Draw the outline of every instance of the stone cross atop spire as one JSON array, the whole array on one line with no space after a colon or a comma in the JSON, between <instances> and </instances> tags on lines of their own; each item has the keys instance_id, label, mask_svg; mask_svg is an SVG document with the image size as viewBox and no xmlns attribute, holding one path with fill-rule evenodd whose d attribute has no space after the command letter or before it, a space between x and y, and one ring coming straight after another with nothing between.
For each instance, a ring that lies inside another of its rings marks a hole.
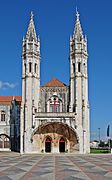
<instances>
[{"instance_id":1,"label":"stone cross atop spire","mask_svg":"<svg viewBox=\"0 0 112 180\"><path fill-rule=\"evenodd\" d=\"M83 33L80 21L80 17L79 19L80 15L76 7L76 21L74 31L74 35L75 39L80 40L83 38Z\"/></svg>"},{"instance_id":2,"label":"stone cross atop spire","mask_svg":"<svg viewBox=\"0 0 112 180\"><path fill-rule=\"evenodd\" d=\"M79 21L79 17L80 15L77 9L76 10L76 20Z\"/></svg>"},{"instance_id":3,"label":"stone cross atop spire","mask_svg":"<svg viewBox=\"0 0 112 180\"><path fill-rule=\"evenodd\" d=\"M30 19L34 20L33 19L33 15L34 17L32 10L30 14Z\"/></svg>"},{"instance_id":4,"label":"stone cross atop spire","mask_svg":"<svg viewBox=\"0 0 112 180\"><path fill-rule=\"evenodd\" d=\"M30 20L27 32L26 37L26 39L30 40L28 41L33 41L33 39L36 43L37 42L37 38L35 28L33 17L34 16L32 11L31 10L30 19Z\"/></svg>"}]
</instances>

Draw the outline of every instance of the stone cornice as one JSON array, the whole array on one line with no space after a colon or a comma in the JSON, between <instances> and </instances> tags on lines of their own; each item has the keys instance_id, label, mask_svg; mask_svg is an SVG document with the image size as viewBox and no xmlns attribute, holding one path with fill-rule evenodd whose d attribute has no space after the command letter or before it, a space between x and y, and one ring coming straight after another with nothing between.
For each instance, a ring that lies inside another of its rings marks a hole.
<instances>
[{"instance_id":1,"label":"stone cornice","mask_svg":"<svg viewBox=\"0 0 112 180\"><path fill-rule=\"evenodd\" d=\"M52 113L49 112L45 113L36 113L35 118L75 118L75 113L70 112L68 113Z\"/></svg>"}]
</instances>

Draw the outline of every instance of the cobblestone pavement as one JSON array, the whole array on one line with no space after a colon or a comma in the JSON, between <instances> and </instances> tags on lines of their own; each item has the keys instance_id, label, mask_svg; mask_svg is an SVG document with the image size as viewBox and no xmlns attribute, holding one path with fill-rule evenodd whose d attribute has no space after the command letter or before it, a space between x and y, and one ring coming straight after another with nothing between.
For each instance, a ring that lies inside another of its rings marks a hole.
<instances>
[{"instance_id":1,"label":"cobblestone pavement","mask_svg":"<svg viewBox=\"0 0 112 180\"><path fill-rule=\"evenodd\" d=\"M26 155L20 156L20 154L12 153L0 153L0 180L85 180L112 180L112 155L72 155L68 154L66 155L62 154L60 155L54 154L56 155L47 154L49 155Z\"/></svg>"}]
</instances>

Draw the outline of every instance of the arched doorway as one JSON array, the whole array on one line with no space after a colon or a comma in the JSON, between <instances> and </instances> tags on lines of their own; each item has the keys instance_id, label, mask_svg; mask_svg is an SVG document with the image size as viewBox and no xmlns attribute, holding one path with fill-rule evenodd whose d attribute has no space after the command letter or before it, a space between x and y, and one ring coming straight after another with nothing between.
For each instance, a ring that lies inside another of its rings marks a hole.
<instances>
[{"instance_id":1,"label":"arched doorway","mask_svg":"<svg viewBox=\"0 0 112 180\"><path fill-rule=\"evenodd\" d=\"M59 142L59 152L65 152L65 141L63 137L62 137Z\"/></svg>"},{"instance_id":2,"label":"arched doorway","mask_svg":"<svg viewBox=\"0 0 112 180\"><path fill-rule=\"evenodd\" d=\"M45 152L50 153L51 151L51 145L52 139L49 137L47 137L45 143Z\"/></svg>"},{"instance_id":3,"label":"arched doorway","mask_svg":"<svg viewBox=\"0 0 112 180\"><path fill-rule=\"evenodd\" d=\"M10 149L10 140L8 136L4 134L0 134L0 149Z\"/></svg>"}]
</instances>

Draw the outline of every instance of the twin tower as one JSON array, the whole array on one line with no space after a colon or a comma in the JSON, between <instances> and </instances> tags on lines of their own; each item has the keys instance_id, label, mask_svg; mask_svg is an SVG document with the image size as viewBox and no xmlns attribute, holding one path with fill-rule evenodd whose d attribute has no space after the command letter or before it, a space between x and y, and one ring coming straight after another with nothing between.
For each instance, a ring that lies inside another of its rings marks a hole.
<instances>
[{"instance_id":1,"label":"twin tower","mask_svg":"<svg viewBox=\"0 0 112 180\"><path fill-rule=\"evenodd\" d=\"M88 91L88 82L87 63L88 59L87 44L87 40L83 33L78 12L76 12L76 19L74 31L73 35L70 39L70 52L69 56L70 70L70 85L68 86L63 83L57 79L54 79L42 86L40 86L40 41L39 37L37 37L33 19L33 15L31 12L30 20L26 36L23 40L22 49L22 101L21 108L20 133L21 131L20 139L21 153L59 153L63 152L70 153L89 153L90 151L89 142L90 138L89 125L89 114Z\"/></svg>"}]
</instances>

